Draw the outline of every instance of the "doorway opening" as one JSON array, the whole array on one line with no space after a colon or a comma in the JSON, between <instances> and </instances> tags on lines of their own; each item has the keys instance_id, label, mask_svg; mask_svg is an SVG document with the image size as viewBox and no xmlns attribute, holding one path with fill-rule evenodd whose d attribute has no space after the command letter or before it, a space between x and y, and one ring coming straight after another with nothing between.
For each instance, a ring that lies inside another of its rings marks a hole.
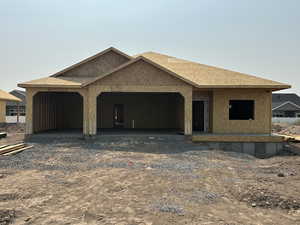
<instances>
[{"instance_id":1,"label":"doorway opening","mask_svg":"<svg viewBox=\"0 0 300 225\"><path fill-rule=\"evenodd\" d=\"M105 92L98 96L97 101L97 127L98 133L155 133L178 134L184 132L184 98L178 93L138 92Z\"/></svg>"},{"instance_id":2,"label":"doorway opening","mask_svg":"<svg viewBox=\"0 0 300 225\"><path fill-rule=\"evenodd\" d=\"M204 132L205 130L205 106L204 101L193 101L193 105L192 107L193 113L192 111L193 119L193 131L197 131Z\"/></svg>"},{"instance_id":3,"label":"doorway opening","mask_svg":"<svg viewBox=\"0 0 300 225\"><path fill-rule=\"evenodd\" d=\"M116 128L124 128L124 104L114 104L113 111L113 127Z\"/></svg>"}]
</instances>

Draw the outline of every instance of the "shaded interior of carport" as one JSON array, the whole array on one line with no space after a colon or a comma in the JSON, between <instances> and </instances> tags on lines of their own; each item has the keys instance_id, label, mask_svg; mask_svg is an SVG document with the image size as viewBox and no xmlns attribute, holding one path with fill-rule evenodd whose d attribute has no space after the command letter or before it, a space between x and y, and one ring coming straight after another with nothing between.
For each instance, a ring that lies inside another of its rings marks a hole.
<instances>
[{"instance_id":1,"label":"shaded interior of carport","mask_svg":"<svg viewBox=\"0 0 300 225\"><path fill-rule=\"evenodd\" d=\"M33 99L33 132L35 133L47 131L51 130L70 131L82 131L83 125L83 99L81 95L77 93L69 92L40 92L35 95Z\"/></svg>"},{"instance_id":2,"label":"shaded interior of carport","mask_svg":"<svg viewBox=\"0 0 300 225\"><path fill-rule=\"evenodd\" d=\"M184 98L178 93L146 93L124 92L109 92L98 95L97 102L97 122L98 134L102 131L117 131L119 132L132 130L137 131L167 132L170 131L182 132L184 129Z\"/></svg>"}]
</instances>

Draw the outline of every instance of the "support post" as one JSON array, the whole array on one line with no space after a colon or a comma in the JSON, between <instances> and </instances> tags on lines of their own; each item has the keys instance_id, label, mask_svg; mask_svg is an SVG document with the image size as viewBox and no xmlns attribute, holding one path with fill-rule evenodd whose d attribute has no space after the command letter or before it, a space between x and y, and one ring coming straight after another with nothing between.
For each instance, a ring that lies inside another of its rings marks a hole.
<instances>
[{"instance_id":1,"label":"support post","mask_svg":"<svg viewBox=\"0 0 300 225\"><path fill-rule=\"evenodd\" d=\"M89 92L89 95L88 100L89 98L88 105L88 124L89 130L88 134L91 135L96 135L97 133L97 96L98 96L95 91L94 92L92 88L92 91Z\"/></svg>"},{"instance_id":2,"label":"support post","mask_svg":"<svg viewBox=\"0 0 300 225\"><path fill-rule=\"evenodd\" d=\"M25 133L26 135L30 135L33 134L33 102L33 98L35 94L36 94L34 90L30 89L27 89L26 92L26 122Z\"/></svg>"},{"instance_id":3,"label":"support post","mask_svg":"<svg viewBox=\"0 0 300 225\"><path fill-rule=\"evenodd\" d=\"M184 134L187 135L192 135L192 90L182 93L182 94L184 98Z\"/></svg>"},{"instance_id":4,"label":"support post","mask_svg":"<svg viewBox=\"0 0 300 225\"><path fill-rule=\"evenodd\" d=\"M19 111L20 111L19 108L19 102L17 102L17 125L19 122L19 114L20 116Z\"/></svg>"}]
</instances>

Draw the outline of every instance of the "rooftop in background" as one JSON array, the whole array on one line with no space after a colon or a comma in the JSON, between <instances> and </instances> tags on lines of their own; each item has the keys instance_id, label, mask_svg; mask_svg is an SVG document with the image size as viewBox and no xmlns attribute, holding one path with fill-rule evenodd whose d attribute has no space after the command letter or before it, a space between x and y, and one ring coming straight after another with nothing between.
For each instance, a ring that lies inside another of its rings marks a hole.
<instances>
[{"instance_id":1,"label":"rooftop in background","mask_svg":"<svg viewBox=\"0 0 300 225\"><path fill-rule=\"evenodd\" d=\"M0 100L11 101L21 102L21 99L18 98L13 95L2 90L0 90Z\"/></svg>"},{"instance_id":2,"label":"rooftop in background","mask_svg":"<svg viewBox=\"0 0 300 225\"><path fill-rule=\"evenodd\" d=\"M288 102L295 104L298 106L300 106L300 98L297 94L293 93L275 93L277 94L272 94L272 107L273 109L278 107Z\"/></svg>"},{"instance_id":3,"label":"rooftop in background","mask_svg":"<svg viewBox=\"0 0 300 225\"><path fill-rule=\"evenodd\" d=\"M20 103L19 101L19 106L25 106L26 104L26 92L21 90L16 89L12 91L11 90L10 94L20 99L21 101ZM17 105L17 102L13 101L7 101L6 105L9 106Z\"/></svg>"}]
</instances>

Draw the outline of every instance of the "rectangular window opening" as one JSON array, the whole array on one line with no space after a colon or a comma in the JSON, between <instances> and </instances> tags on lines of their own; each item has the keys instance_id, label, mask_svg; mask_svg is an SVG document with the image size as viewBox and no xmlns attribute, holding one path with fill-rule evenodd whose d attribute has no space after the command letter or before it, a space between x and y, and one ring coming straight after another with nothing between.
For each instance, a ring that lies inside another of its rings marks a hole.
<instances>
[{"instance_id":1,"label":"rectangular window opening","mask_svg":"<svg viewBox=\"0 0 300 225\"><path fill-rule=\"evenodd\" d=\"M230 100L229 105L229 120L254 120L254 100Z\"/></svg>"}]
</instances>

